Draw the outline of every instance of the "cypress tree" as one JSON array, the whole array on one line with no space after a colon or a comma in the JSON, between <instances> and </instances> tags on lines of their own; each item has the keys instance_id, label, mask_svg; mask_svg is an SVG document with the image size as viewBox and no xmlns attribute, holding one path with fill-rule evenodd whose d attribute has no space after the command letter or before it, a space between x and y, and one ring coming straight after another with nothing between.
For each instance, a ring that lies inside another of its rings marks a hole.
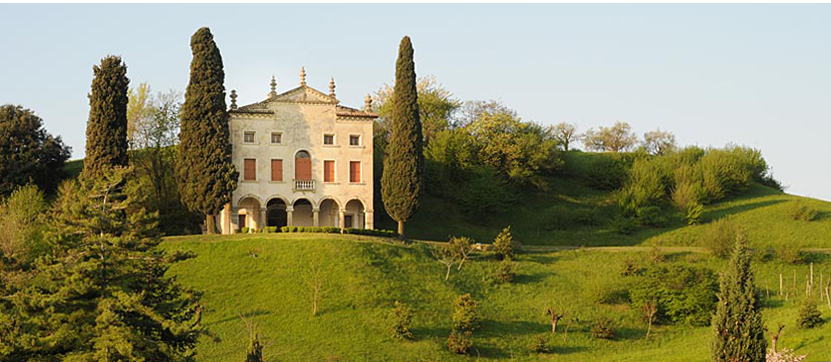
<instances>
[{"instance_id":1,"label":"cypress tree","mask_svg":"<svg viewBox=\"0 0 831 362\"><path fill-rule=\"evenodd\" d=\"M423 174L423 139L417 97L415 65L413 57L413 48L409 37L405 36L400 43L399 54L396 65L396 78L392 100L392 106L391 117L392 129L384 160L384 164L381 184L382 198L386 211L398 224L398 234L404 236L404 223L418 207Z\"/></svg>"},{"instance_id":2,"label":"cypress tree","mask_svg":"<svg viewBox=\"0 0 831 362\"><path fill-rule=\"evenodd\" d=\"M119 56L107 56L101 60L100 66L93 66L94 75L90 97L90 109L86 132L86 151L84 163L84 174L98 174L103 169L118 166L127 166L128 162L127 123L127 112L129 80L126 75L127 67Z\"/></svg>"},{"instance_id":3,"label":"cypress tree","mask_svg":"<svg viewBox=\"0 0 831 362\"><path fill-rule=\"evenodd\" d=\"M755 293L754 277L750 269L751 254L748 248L746 237L739 236L735 246L729 269L726 273L721 276L717 310L713 320L714 332L714 338L711 348L713 360L719 362L731 362L735 361L754 362L765 362L766 342L759 300Z\"/></svg>"},{"instance_id":4,"label":"cypress tree","mask_svg":"<svg viewBox=\"0 0 831 362\"><path fill-rule=\"evenodd\" d=\"M190 80L185 93L185 101L182 107L179 152L179 159L177 165L177 176L181 200L190 210L206 216L207 233L215 233L214 216L230 201L231 193L236 187L238 175L231 158L232 151L229 136L229 123L225 100L224 73L221 55L208 28L203 26L191 37L192 60L191 65Z\"/></svg>"}]
</instances>

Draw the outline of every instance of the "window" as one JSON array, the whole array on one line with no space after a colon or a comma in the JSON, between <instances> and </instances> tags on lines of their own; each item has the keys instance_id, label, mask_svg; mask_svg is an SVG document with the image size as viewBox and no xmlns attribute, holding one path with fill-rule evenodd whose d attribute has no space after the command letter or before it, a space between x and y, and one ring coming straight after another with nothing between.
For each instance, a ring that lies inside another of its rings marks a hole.
<instances>
[{"instance_id":1,"label":"window","mask_svg":"<svg viewBox=\"0 0 831 362\"><path fill-rule=\"evenodd\" d=\"M361 182L361 162L359 161L350 161L350 182L353 183L357 183Z\"/></svg>"},{"instance_id":2,"label":"window","mask_svg":"<svg viewBox=\"0 0 831 362\"><path fill-rule=\"evenodd\" d=\"M349 145L352 146L360 146L360 135L350 135L349 141Z\"/></svg>"},{"instance_id":3,"label":"window","mask_svg":"<svg viewBox=\"0 0 831 362\"><path fill-rule=\"evenodd\" d=\"M335 161L329 160L325 160L324 163L324 182L335 182Z\"/></svg>"},{"instance_id":4,"label":"window","mask_svg":"<svg viewBox=\"0 0 831 362\"><path fill-rule=\"evenodd\" d=\"M271 135L271 143L274 144L281 144L282 142L282 133L280 132L272 132Z\"/></svg>"},{"instance_id":5,"label":"window","mask_svg":"<svg viewBox=\"0 0 831 362\"><path fill-rule=\"evenodd\" d=\"M256 159L246 158L244 161L244 181L256 181Z\"/></svg>"},{"instance_id":6,"label":"window","mask_svg":"<svg viewBox=\"0 0 831 362\"><path fill-rule=\"evenodd\" d=\"M244 134L244 140L242 140L246 143L254 143L255 141L255 132L253 131L245 131Z\"/></svg>"},{"instance_id":7,"label":"window","mask_svg":"<svg viewBox=\"0 0 831 362\"><path fill-rule=\"evenodd\" d=\"M334 145L334 135L332 134L325 134L323 139L324 141L324 145Z\"/></svg>"},{"instance_id":8,"label":"window","mask_svg":"<svg viewBox=\"0 0 831 362\"><path fill-rule=\"evenodd\" d=\"M272 159L271 162L271 181L283 181L283 166L282 159Z\"/></svg>"}]
</instances>

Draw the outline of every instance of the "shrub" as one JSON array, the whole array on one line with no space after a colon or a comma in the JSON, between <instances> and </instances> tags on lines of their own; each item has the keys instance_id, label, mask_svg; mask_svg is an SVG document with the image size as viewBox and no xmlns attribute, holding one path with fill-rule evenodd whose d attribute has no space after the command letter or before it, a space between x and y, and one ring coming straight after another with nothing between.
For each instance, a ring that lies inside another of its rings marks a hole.
<instances>
[{"instance_id":1,"label":"shrub","mask_svg":"<svg viewBox=\"0 0 831 362\"><path fill-rule=\"evenodd\" d=\"M290 232L290 227L286 226L281 226L283 227L280 227L281 232L285 233Z\"/></svg>"},{"instance_id":2,"label":"shrub","mask_svg":"<svg viewBox=\"0 0 831 362\"><path fill-rule=\"evenodd\" d=\"M699 244L710 251L714 255L720 258L727 258L733 250L734 245L741 232L739 226L731 220L722 218L706 225L699 239Z\"/></svg>"},{"instance_id":3,"label":"shrub","mask_svg":"<svg viewBox=\"0 0 831 362\"><path fill-rule=\"evenodd\" d=\"M698 202L694 202L696 203L689 204L686 210L686 215L685 217L688 225L695 225L701 223L701 218L703 211L703 205Z\"/></svg>"},{"instance_id":4,"label":"shrub","mask_svg":"<svg viewBox=\"0 0 831 362\"><path fill-rule=\"evenodd\" d=\"M459 331L455 330L452 330L447 343L448 349L452 352L458 354L468 354L473 346L471 338L472 332L468 331Z\"/></svg>"},{"instance_id":5,"label":"shrub","mask_svg":"<svg viewBox=\"0 0 831 362\"><path fill-rule=\"evenodd\" d=\"M817 308L816 301L809 296L804 299L797 319L797 324L800 328L807 329L813 328L822 325L824 321L821 316L821 312Z\"/></svg>"},{"instance_id":6,"label":"shrub","mask_svg":"<svg viewBox=\"0 0 831 362\"><path fill-rule=\"evenodd\" d=\"M790 264L799 264L803 263L805 259L805 255L799 246L794 244L786 243L782 243L777 247L776 251L777 257L781 260Z\"/></svg>"},{"instance_id":7,"label":"shrub","mask_svg":"<svg viewBox=\"0 0 831 362\"><path fill-rule=\"evenodd\" d=\"M250 232L250 228L248 227L244 227L240 228L240 233L245 234L249 233Z\"/></svg>"},{"instance_id":8,"label":"shrub","mask_svg":"<svg viewBox=\"0 0 831 362\"><path fill-rule=\"evenodd\" d=\"M819 212L818 210L812 207L802 200L798 200L790 203L787 210L788 216L794 220L801 221L814 221Z\"/></svg>"},{"instance_id":9,"label":"shrub","mask_svg":"<svg viewBox=\"0 0 831 362\"><path fill-rule=\"evenodd\" d=\"M591 163L584 177L587 183L594 188L601 190L614 190L620 188L624 183L628 176L627 168L622 160L610 157L602 157L595 158Z\"/></svg>"},{"instance_id":10,"label":"shrub","mask_svg":"<svg viewBox=\"0 0 831 362\"><path fill-rule=\"evenodd\" d=\"M499 264L496 275L497 280L502 283L511 283L515 276L515 266L510 258L504 258Z\"/></svg>"},{"instance_id":11,"label":"shrub","mask_svg":"<svg viewBox=\"0 0 831 362\"><path fill-rule=\"evenodd\" d=\"M535 353L549 353L553 350L550 345L551 338L551 334L547 333L541 333L532 337L529 347L530 352Z\"/></svg>"},{"instance_id":12,"label":"shrub","mask_svg":"<svg viewBox=\"0 0 831 362\"><path fill-rule=\"evenodd\" d=\"M654 264L663 263L666 259L666 257L662 250L657 244L653 244L650 249L648 256L648 259Z\"/></svg>"},{"instance_id":13,"label":"shrub","mask_svg":"<svg viewBox=\"0 0 831 362\"><path fill-rule=\"evenodd\" d=\"M494 240L493 244L494 250L497 254L500 260L509 259L513 256L514 249L513 246L513 238L510 232L510 225L501 231Z\"/></svg>"},{"instance_id":14,"label":"shrub","mask_svg":"<svg viewBox=\"0 0 831 362\"><path fill-rule=\"evenodd\" d=\"M592 337L600 339L611 339L615 338L616 334L614 328L613 322L609 318L601 317L591 327L590 332Z\"/></svg>"},{"instance_id":15,"label":"shrub","mask_svg":"<svg viewBox=\"0 0 831 362\"><path fill-rule=\"evenodd\" d=\"M393 337L400 339L411 339L414 337L410 329L413 317L413 312L411 308L404 303L397 301L396 300L393 312Z\"/></svg>"},{"instance_id":16,"label":"shrub","mask_svg":"<svg viewBox=\"0 0 831 362\"><path fill-rule=\"evenodd\" d=\"M676 184L671 193L671 197L672 201L678 209L679 211L684 212L688 210L691 205L700 203L702 191L700 183L686 179L676 180ZM680 176L684 171L680 171L676 173L676 178L681 177L687 177L685 176Z\"/></svg>"},{"instance_id":17,"label":"shrub","mask_svg":"<svg viewBox=\"0 0 831 362\"><path fill-rule=\"evenodd\" d=\"M0 199L0 264L3 264L3 257L13 260L23 266L33 263L38 257L47 253L49 247L45 237L45 214L49 208L43 192L34 185L27 185L16 188L6 200Z\"/></svg>"},{"instance_id":18,"label":"shrub","mask_svg":"<svg viewBox=\"0 0 831 362\"><path fill-rule=\"evenodd\" d=\"M363 235L371 236L388 237L397 237L397 233L395 231L387 230L365 229L346 228L342 230L346 234Z\"/></svg>"},{"instance_id":19,"label":"shrub","mask_svg":"<svg viewBox=\"0 0 831 362\"><path fill-rule=\"evenodd\" d=\"M683 265L661 265L648 268L641 277L630 290L631 301L633 309L639 309L646 303L656 301L658 309L654 317L656 323L673 323L688 324L694 326L704 326L709 325L712 313L715 309L717 301L716 292L718 288L718 280L710 269L692 267Z\"/></svg>"},{"instance_id":20,"label":"shrub","mask_svg":"<svg viewBox=\"0 0 831 362\"><path fill-rule=\"evenodd\" d=\"M634 234L637 228L633 220L629 218L623 217L618 217L613 219L610 226L612 231L618 234L625 235L630 235Z\"/></svg>"},{"instance_id":21,"label":"shrub","mask_svg":"<svg viewBox=\"0 0 831 362\"><path fill-rule=\"evenodd\" d=\"M615 288L615 286L604 286L595 292L596 294L595 299L598 303L602 304L611 305L615 305L629 303L631 299L628 290L624 288Z\"/></svg>"},{"instance_id":22,"label":"shrub","mask_svg":"<svg viewBox=\"0 0 831 362\"><path fill-rule=\"evenodd\" d=\"M643 226L656 227L662 225L665 221L661 208L656 206L644 206L638 208L636 212L636 219L639 224Z\"/></svg>"},{"instance_id":23,"label":"shrub","mask_svg":"<svg viewBox=\"0 0 831 362\"><path fill-rule=\"evenodd\" d=\"M470 294L465 294L460 296L456 299L454 311L452 316L453 328L455 330L473 332L478 327L477 304L472 298Z\"/></svg>"},{"instance_id":24,"label":"shrub","mask_svg":"<svg viewBox=\"0 0 831 362\"><path fill-rule=\"evenodd\" d=\"M621 275L625 276L629 276L638 275L642 273L643 269L638 265L637 261L633 258L626 258L623 263L621 270Z\"/></svg>"}]
</instances>

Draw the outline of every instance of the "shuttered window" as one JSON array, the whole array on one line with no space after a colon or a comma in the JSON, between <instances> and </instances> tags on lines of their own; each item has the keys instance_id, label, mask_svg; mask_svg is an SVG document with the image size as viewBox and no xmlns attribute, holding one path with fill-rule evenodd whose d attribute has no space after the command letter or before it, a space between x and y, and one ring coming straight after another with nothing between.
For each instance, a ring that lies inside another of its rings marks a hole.
<instances>
[{"instance_id":1,"label":"shuttered window","mask_svg":"<svg viewBox=\"0 0 831 362\"><path fill-rule=\"evenodd\" d=\"M335 161L327 160L325 161L324 162L324 182L335 182Z\"/></svg>"},{"instance_id":2,"label":"shuttered window","mask_svg":"<svg viewBox=\"0 0 831 362\"><path fill-rule=\"evenodd\" d=\"M350 161L350 182L355 183L361 182L361 162L359 161Z\"/></svg>"},{"instance_id":3,"label":"shuttered window","mask_svg":"<svg viewBox=\"0 0 831 362\"><path fill-rule=\"evenodd\" d=\"M246 158L244 161L244 181L252 181L256 180L256 159L252 159Z\"/></svg>"},{"instance_id":4,"label":"shuttered window","mask_svg":"<svg viewBox=\"0 0 831 362\"><path fill-rule=\"evenodd\" d=\"M271 162L271 181L283 181L283 164L281 159L272 159Z\"/></svg>"}]
</instances>

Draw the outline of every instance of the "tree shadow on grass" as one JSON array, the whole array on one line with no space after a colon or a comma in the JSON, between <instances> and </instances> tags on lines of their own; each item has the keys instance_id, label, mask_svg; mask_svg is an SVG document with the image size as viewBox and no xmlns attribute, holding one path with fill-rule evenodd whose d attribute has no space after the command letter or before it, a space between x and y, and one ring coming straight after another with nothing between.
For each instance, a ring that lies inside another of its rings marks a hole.
<instances>
[{"instance_id":1,"label":"tree shadow on grass","mask_svg":"<svg viewBox=\"0 0 831 362\"><path fill-rule=\"evenodd\" d=\"M268 315L272 313L270 311L258 309L253 311L241 314L243 318L249 319L264 315ZM235 316L228 317L220 320L204 324L207 326L220 324L233 321L240 321L240 315L233 315Z\"/></svg>"},{"instance_id":2,"label":"tree shadow on grass","mask_svg":"<svg viewBox=\"0 0 831 362\"><path fill-rule=\"evenodd\" d=\"M541 273L524 274L518 273L514 278L514 284L532 284L542 282L545 278L556 275L556 273L550 272L539 272Z\"/></svg>"},{"instance_id":3,"label":"tree shadow on grass","mask_svg":"<svg viewBox=\"0 0 831 362\"><path fill-rule=\"evenodd\" d=\"M481 321L481 327L473 334L476 335L488 337L503 337L507 335L515 336L535 334L551 330L550 329L550 325L544 323L540 323L525 321L506 321L508 322L489 320Z\"/></svg>"},{"instance_id":4,"label":"tree shadow on grass","mask_svg":"<svg viewBox=\"0 0 831 362\"><path fill-rule=\"evenodd\" d=\"M588 350L588 348L584 346L559 346L555 345L552 350L552 354L570 354L575 353L584 352Z\"/></svg>"},{"instance_id":5,"label":"tree shadow on grass","mask_svg":"<svg viewBox=\"0 0 831 362\"><path fill-rule=\"evenodd\" d=\"M731 215L737 214L752 210L785 202L785 200L768 200L751 203L738 205L722 209L706 211L703 218L708 221L712 221L721 218Z\"/></svg>"},{"instance_id":6,"label":"tree shadow on grass","mask_svg":"<svg viewBox=\"0 0 831 362\"><path fill-rule=\"evenodd\" d=\"M819 211L821 212L818 212L813 221L815 222L820 221L828 220L831 219L831 212L823 211Z\"/></svg>"}]
</instances>

